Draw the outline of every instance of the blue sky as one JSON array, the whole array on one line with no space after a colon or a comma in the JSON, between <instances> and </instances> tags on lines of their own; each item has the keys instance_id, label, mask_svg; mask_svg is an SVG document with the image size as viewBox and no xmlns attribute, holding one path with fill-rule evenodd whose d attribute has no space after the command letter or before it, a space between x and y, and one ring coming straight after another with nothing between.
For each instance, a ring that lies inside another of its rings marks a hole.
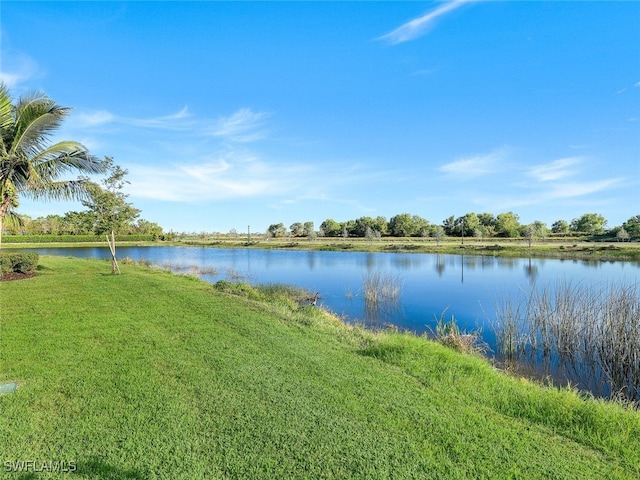
<instances>
[{"instance_id":1,"label":"blue sky","mask_svg":"<svg viewBox=\"0 0 640 480\"><path fill-rule=\"evenodd\" d=\"M412 213L439 224L450 215L461 216L468 212L517 212L521 222L568 220L590 212L603 214L612 228L640 212L640 2L585 1L329 2L36 2L3 0L0 6L1 78L16 96L39 89L72 111L58 136L83 142L97 156L111 156L129 172L129 200L142 211L142 217L175 231L265 231L269 224L313 221L317 227L327 218L343 221L360 217ZM23 200L18 212L34 217L83 209L78 203L37 203Z\"/></svg>"}]
</instances>

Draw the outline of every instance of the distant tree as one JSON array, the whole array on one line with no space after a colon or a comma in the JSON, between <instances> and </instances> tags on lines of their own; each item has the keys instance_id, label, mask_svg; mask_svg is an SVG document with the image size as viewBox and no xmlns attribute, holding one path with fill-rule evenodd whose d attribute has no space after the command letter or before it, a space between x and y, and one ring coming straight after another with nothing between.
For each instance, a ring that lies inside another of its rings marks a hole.
<instances>
[{"instance_id":1,"label":"distant tree","mask_svg":"<svg viewBox=\"0 0 640 480\"><path fill-rule=\"evenodd\" d=\"M277 224L272 224L269 226L267 231L270 236L276 238L280 237L284 237L286 234L286 228L283 223L279 223Z\"/></svg>"},{"instance_id":2,"label":"distant tree","mask_svg":"<svg viewBox=\"0 0 640 480\"><path fill-rule=\"evenodd\" d=\"M482 225L481 230L482 234L482 238L493 238L496 234L495 226L493 225L488 226Z\"/></svg>"},{"instance_id":3,"label":"distant tree","mask_svg":"<svg viewBox=\"0 0 640 480\"><path fill-rule=\"evenodd\" d=\"M65 231L69 234L73 235L90 234L94 234L93 228L95 220L90 211L84 211L78 212L76 211L66 212L63 218L63 222L65 226Z\"/></svg>"},{"instance_id":4,"label":"distant tree","mask_svg":"<svg viewBox=\"0 0 640 480\"><path fill-rule=\"evenodd\" d=\"M457 235L456 234L456 220L455 216L451 215L451 216L447 218L443 221L442 226L446 235L451 236Z\"/></svg>"},{"instance_id":5,"label":"distant tree","mask_svg":"<svg viewBox=\"0 0 640 480\"><path fill-rule=\"evenodd\" d=\"M628 232L631 238L640 238L640 215L635 215L637 216L632 217L623 223L622 227Z\"/></svg>"},{"instance_id":6,"label":"distant tree","mask_svg":"<svg viewBox=\"0 0 640 480\"><path fill-rule=\"evenodd\" d=\"M102 161L91 155L82 144L72 141L61 141L51 145L49 139L60 126L69 109L58 105L46 96L38 93L20 98L14 106L7 86L0 82L0 243L3 221L7 215L17 219L12 211L19 206L19 196L23 195L38 200L76 200L86 198L88 181L84 178L76 180L63 180L64 175L74 171L81 174L100 173L104 167Z\"/></svg>"},{"instance_id":7,"label":"distant tree","mask_svg":"<svg viewBox=\"0 0 640 480\"><path fill-rule=\"evenodd\" d=\"M133 232L138 234L147 235L152 235L155 239L160 238L163 234L163 229L158 223L148 221L144 219L139 219L133 227Z\"/></svg>"},{"instance_id":8,"label":"distant tree","mask_svg":"<svg viewBox=\"0 0 640 480\"><path fill-rule=\"evenodd\" d=\"M427 237L429 234L429 229L430 225L428 220L422 217L417 215L413 215L411 219L412 221L414 233L413 234L414 236Z\"/></svg>"},{"instance_id":9,"label":"distant tree","mask_svg":"<svg viewBox=\"0 0 640 480\"><path fill-rule=\"evenodd\" d=\"M63 217L59 215L54 214L52 215L47 215L45 219L48 231L49 234L56 235L63 233L64 226L63 221Z\"/></svg>"},{"instance_id":10,"label":"distant tree","mask_svg":"<svg viewBox=\"0 0 640 480\"><path fill-rule=\"evenodd\" d=\"M434 227L431 232L431 236L436 239L436 242L438 246L439 246L441 242L445 237L445 231L443 227L439 225L434 226Z\"/></svg>"},{"instance_id":11,"label":"distant tree","mask_svg":"<svg viewBox=\"0 0 640 480\"><path fill-rule=\"evenodd\" d=\"M620 227L620 228L616 234L616 237L618 241L623 241L621 242L627 241L631 238L629 234L625 229L624 227Z\"/></svg>"},{"instance_id":12,"label":"distant tree","mask_svg":"<svg viewBox=\"0 0 640 480\"><path fill-rule=\"evenodd\" d=\"M570 225L564 220L557 220L552 224L551 228L551 232L557 234L565 234L570 232Z\"/></svg>"},{"instance_id":13,"label":"distant tree","mask_svg":"<svg viewBox=\"0 0 640 480\"><path fill-rule=\"evenodd\" d=\"M475 213L471 212L466 214L462 217L460 217L454 221L454 233L460 235L464 234L464 236L469 237L474 236L474 231L480 227L481 225L480 221L478 217ZM464 227L464 233L462 230Z\"/></svg>"},{"instance_id":14,"label":"distant tree","mask_svg":"<svg viewBox=\"0 0 640 480\"><path fill-rule=\"evenodd\" d=\"M489 213L482 213L477 215L479 221L482 226L487 227L494 227L495 225L496 220L493 214Z\"/></svg>"},{"instance_id":15,"label":"distant tree","mask_svg":"<svg viewBox=\"0 0 640 480\"><path fill-rule=\"evenodd\" d=\"M289 228L290 231L292 236L296 237L303 236L304 232L304 225L300 222L294 222Z\"/></svg>"},{"instance_id":16,"label":"distant tree","mask_svg":"<svg viewBox=\"0 0 640 480\"><path fill-rule=\"evenodd\" d=\"M518 215L512 212L500 213L496 218L496 224L495 226L497 235L503 237L517 237L520 232L520 226L519 219Z\"/></svg>"},{"instance_id":17,"label":"distant tree","mask_svg":"<svg viewBox=\"0 0 640 480\"><path fill-rule=\"evenodd\" d=\"M336 221L332 219L328 219L323 221L320 228L324 236L329 237L339 237L342 233L342 226Z\"/></svg>"},{"instance_id":18,"label":"distant tree","mask_svg":"<svg viewBox=\"0 0 640 480\"><path fill-rule=\"evenodd\" d=\"M341 223L341 227L342 235L345 239L349 236L355 236L356 226L356 221L354 220L348 220L346 221Z\"/></svg>"},{"instance_id":19,"label":"distant tree","mask_svg":"<svg viewBox=\"0 0 640 480\"><path fill-rule=\"evenodd\" d=\"M607 222L603 216L595 213L587 213L576 219L573 219L571 223L571 230L590 235L600 235L604 233Z\"/></svg>"},{"instance_id":20,"label":"distant tree","mask_svg":"<svg viewBox=\"0 0 640 480\"><path fill-rule=\"evenodd\" d=\"M403 213L393 216L389 221L389 232L392 236L399 237L408 237L412 236L416 234L416 228L413 217L407 213Z\"/></svg>"},{"instance_id":21,"label":"distant tree","mask_svg":"<svg viewBox=\"0 0 640 480\"><path fill-rule=\"evenodd\" d=\"M368 241L372 241L376 238L375 235L374 230L369 226L367 226L365 230L365 232L364 236Z\"/></svg>"},{"instance_id":22,"label":"distant tree","mask_svg":"<svg viewBox=\"0 0 640 480\"><path fill-rule=\"evenodd\" d=\"M547 233L547 227L542 221L536 221L528 225L522 227L521 235L528 240L529 247L531 247L534 240L545 237Z\"/></svg>"},{"instance_id":23,"label":"distant tree","mask_svg":"<svg viewBox=\"0 0 640 480\"><path fill-rule=\"evenodd\" d=\"M355 220L354 224L354 228L353 235L360 237L366 237L367 229L371 230L371 231L375 230L375 220L371 217L365 216L359 218Z\"/></svg>"},{"instance_id":24,"label":"distant tree","mask_svg":"<svg viewBox=\"0 0 640 480\"><path fill-rule=\"evenodd\" d=\"M308 221L304 223L303 228L303 236L311 238L315 237L316 233L314 229L314 222L310 221Z\"/></svg>"},{"instance_id":25,"label":"distant tree","mask_svg":"<svg viewBox=\"0 0 640 480\"><path fill-rule=\"evenodd\" d=\"M378 239L379 238L384 235L388 235L389 228L387 219L383 216L377 216L374 220L374 222L372 226L373 230L379 233Z\"/></svg>"}]
</instances>

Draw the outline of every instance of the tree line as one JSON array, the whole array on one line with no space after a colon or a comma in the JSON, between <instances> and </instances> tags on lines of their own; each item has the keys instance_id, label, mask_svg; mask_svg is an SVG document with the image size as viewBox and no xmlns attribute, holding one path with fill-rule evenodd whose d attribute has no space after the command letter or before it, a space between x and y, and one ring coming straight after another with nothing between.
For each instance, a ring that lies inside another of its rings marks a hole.
<instances>
[{"instance_id":1,"label":"tree line","mask_svg":"<svg viewBox=\"0 0 640 480\"><path fill-rule=\"evenodd\" d=\"M622 242L640 238L640 215L633 216L621 225L610 229L607 228L607 221L602 215L595 213L586 213L570 221L559 219L550 226L541 221L535 221L529 224L522 224L517 214L510 211L496 215L489 213L468 213L459 217L451 216L443 220L441 224L435 224L420 216L404 213L393 216L388 220L382 216L374 217L364 216L357 219L340 222L330 218L323 221L318 230L314 230L313 222L293 222L288 231L283 223L271 224L265 233L272 237L358 237L372 240L384 237L431 237L437 240L446 237L471 237L480 239L497 238L525 238L531 241L551 235L558 236L568 236L613 237Z\"/></svg>"}]
</instances>

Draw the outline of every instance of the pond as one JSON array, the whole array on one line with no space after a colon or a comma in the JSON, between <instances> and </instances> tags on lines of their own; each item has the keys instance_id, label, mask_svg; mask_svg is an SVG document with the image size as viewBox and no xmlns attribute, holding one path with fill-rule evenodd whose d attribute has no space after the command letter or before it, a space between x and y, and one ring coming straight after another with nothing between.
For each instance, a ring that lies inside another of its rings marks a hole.
<instances>
[{"instance_id":1,"label":"pond","mask_svg":"<svg viewBox=\"0 0 640 480\"><path fill-rule=\"evenodd\" d=\"M441 316L448 320L453 316L461 329L468 331L481 330L482 339L490 346L490 354L499 350L494 329L497 307L509 298L540 288L553 288L560 283L572 285L607 285L618 284L637 285L640 278L640 264L632 262L608 262L579 260L533 259L433 254L234 249L159 246L155 247L120 247L117 252L120 259L146 260L157 266L184 273L195 273L206 281L214 283L219 280L244 281L254 284L281 283L299 286L319 295L318 304L350 322L359 322L369 326L393 325L419 334L432 332ZM100 248L37 248L41 254L100 258L111 258L107 246ZM557 360L552 376L567 377L567 372L557 372ZM372 287L378 295L374 302L368 294ZM573 384L581 382L570 377Z\"/></svg>"}]
</instances>

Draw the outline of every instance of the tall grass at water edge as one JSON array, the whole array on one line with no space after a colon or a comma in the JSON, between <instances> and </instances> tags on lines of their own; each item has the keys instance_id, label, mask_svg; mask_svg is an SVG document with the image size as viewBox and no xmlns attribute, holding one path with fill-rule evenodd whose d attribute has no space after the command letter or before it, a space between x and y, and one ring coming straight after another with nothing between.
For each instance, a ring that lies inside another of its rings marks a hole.
<instances>
[{"instance_id":1,"label":"tall grass at water edge","mask_svg":"<svg viewBox=\"0 0 640 480\"><path fill-rule=\"evenodd\" d=\"M365 319L369 324L374 324L382 322L387 318L391 318L396 311L400 308L401 280L399 276L388 272L379 271L375 271L364 274L363 283L363 292L365 312Z\"/></svg>"},{"instance_id":2,"label":"tall grass at water edge","mask_svg":"<svg viewBox=\"0 0 640 480\"><path fill-rule=\"evenodd\" d=\"M494 326L497 339L498 353L501 359L532 365L542 365L542 374L572 383L597 395L640 403L640 289L638 284L613 283L603 286L580 284L575 285L561 280L556 285L546 286L506 298L496 306L496 320Z\"/></svg>"}]
</instances>

